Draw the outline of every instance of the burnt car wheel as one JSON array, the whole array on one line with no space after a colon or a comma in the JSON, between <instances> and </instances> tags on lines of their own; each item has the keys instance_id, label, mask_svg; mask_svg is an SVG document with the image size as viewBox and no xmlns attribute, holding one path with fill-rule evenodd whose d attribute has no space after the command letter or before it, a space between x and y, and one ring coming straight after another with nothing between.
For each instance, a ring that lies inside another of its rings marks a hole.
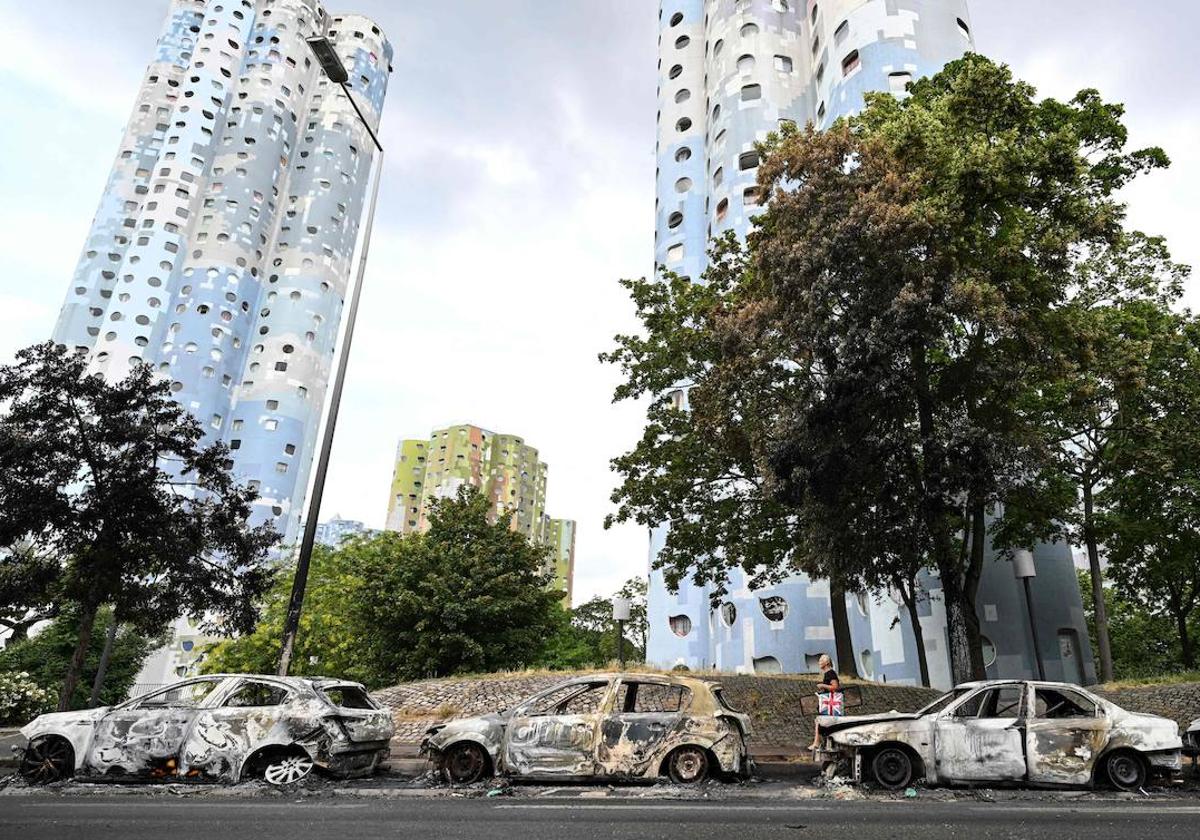
<instances>
[{"instance_id":1,"label":"burnt car wheel","mask_svg":"<svg viewBox=\"0 0 1200 840\"><path fill-rule=\"evenodd\" d=\"M442 761L442 769L448 781L458 784L470 784L480 781L489 773L489 759L483 747L476 743L467 741L454 744L445 751Z\"/></svg>"},{"instance_id":2,"label":"burnt car wheel","mask_svg":"<svg viewBox=\"0 0 1200 840\"><path fill-rule=\"evenodd\" d=\"M262 774L265 781L276 786L284 786L298 783L311 774L315 766L313 760L304 752L290 752L273 755L264 762Z\"/></svg>"},{"instance_id":3,"label":"burnt car wheel","mask_svg":"<svg viewBox=\"0 0 1200 840\"><path fill-rule=\"evenodd\" d=\"M1146 777L1146 766L1140 757L1131 752L1122 750L1111 754L1105 758L1104 767L1108 779L1113 786L1122 791L1136 791L1145 785Z\"/></svg>"},{"instance_id":4,"label":"burnt car wheel","mask_svg":"<svg viewBox=\"0 0 1200 840\"><path fill-rule=\"evenodd\" d=\"M707 779L710 771L710 764L707 752L702 748L695 746L684 746L671 753L667 760L667 774L670 780L677 784L698 784Z\"/></svg>"},{"instance_id":5,"label":"burnt car wheel","mask_svg":"<svg viewBox=\"0 0 1200 840\"><path fill-rule=\"evenodd\" d=\"M22 778L29 784L38 785L48 784L71 778L74 772L74 751L71 745L66 739L56 736L42 736L35 739L29 743L24 753L19 771Z\"/></svg>"},{"instance_id":6,"label":"burnt car wheel","mask_svg":"<svg viewBox=\"0 0 1200 840\"><path fill-rule=\"evenodd\" d=\"M876 753L872 761L872 771L877 782L882 786L890 790L895 790L906 787L912 779L914 770L911 756L904 750L898 747L886 747Z\"/></svg>"}]
</instances>

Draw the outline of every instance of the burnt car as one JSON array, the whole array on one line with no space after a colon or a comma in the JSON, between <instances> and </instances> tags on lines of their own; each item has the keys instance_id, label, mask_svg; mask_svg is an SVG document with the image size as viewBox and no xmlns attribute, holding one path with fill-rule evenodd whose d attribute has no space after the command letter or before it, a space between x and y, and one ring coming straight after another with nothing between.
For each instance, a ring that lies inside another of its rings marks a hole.
<instances>
[{"instance_id":1,"label":"burnt car","mask_svg":"<svg viewBox=\"0 0 1200 840\"><path fill-rule=\"evenodd\" d=\"M751 769L745 740L751 733L750 717L731 708L717 683L682 677L636 674L602 674L573 679L527 698L509 710L437 725L428 729L421 748L448 781L467 785L493 775L535 780L627 780L666 777L678 784L695 784L713 776L747 776Z\"/></svg>"},{"instance_id":2,"label":"burnt car","mask_svg":"<svg viewBox=\"0 0 1200 840\"><path fill-rule=\"evenodd\" d=\"M394 727L390 713L376 705L361 684L334 679L239 675L214 675L185 680L113 707L41 715L20 731L29 740L21 755L20 774L28 783L43 784L74 777L102 780L238 781L257 777L277 785L297 783L316 769L344 778L370 775L387 755Z\"/></svg>"},{"instance_id":3,"label":"burnt car","mask_svg":"<svg viewBox=\"0 0 1200 840\"><path fill-rule=\"evenodd\" d=\"M1200 761L1200 718L1191 723L1188 729L1183 736L1183 750L1184 754L1192 758L1194 769Z\"/></svg>"},{"instance_id":4,"label":"burnt car","mask_svg":"<svg viewBox=\"0 0 1200 840\"><path fill-rule=\"evenodd\" d=\"M822 739L822 757L831 763L849 760L855 781L872 780L889 789L903 788L920 777L933 784L1011 783L1045 787L1089 787L1106 782L1122 790L1138 790L1150 775L1177 773L1181 768L1181 741L1178 724L1166 718L1129 712L1072 684L1030 681L991 681L963 684L917 712L818 719Z\"/></svg>"}]
</instances>

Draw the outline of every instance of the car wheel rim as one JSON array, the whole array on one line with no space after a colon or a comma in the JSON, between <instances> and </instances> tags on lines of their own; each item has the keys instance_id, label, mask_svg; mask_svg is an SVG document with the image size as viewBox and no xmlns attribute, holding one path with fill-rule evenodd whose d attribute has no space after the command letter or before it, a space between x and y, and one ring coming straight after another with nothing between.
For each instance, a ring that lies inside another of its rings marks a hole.
<instances>
[{"instance_id":1,"label":"car wheel rim","mask_svg":"<svg viewBox=\"0 0 1200 840\"><path fill-rule=\"evenodd\" d=\"M906 757L896 752L890 751L881 755L877 771L880 781L886 785L897 785L903 782L908 771Z\"/></svg>"},{"instance_id":2,"label":"car wheel rim","mask_svg":"<svg viewBox=\"0 0 1200 840\"><path fill-rule=\"evenodd\" d=\"M676 754L674 764L675 775L678 780L684 782L694 782L703 775L706 764L703 754L696 750L685 750Z\"/></svg>"},{"instance_id":3,"label":"car wheel rim","mask_svg":"<svg viewBox=\"0 0 1200 840\"><path fill-rule=\"evenodd\" d=\"M55 739L35 741L28 746L22 763L21 774L28 782L35 784L47 784L67 778L71 775L71 763L70 748L65 742Z\"/></svg>"},{"instance_id":4,"label":"car wheel rim","mask_svg":"<svg viewBox=\"0 0 1200 840\"><path fill-rule=\"evenodd\" d=\"M1140 774L1140 769L1133 758L1122 755L1114 758L1109 765L1110 775L1115 784L1121 787L1133 787L1138 785Z\"/></svg>"},{"instance_id":5,"label":"car wheel rim","mask_svg":"<svg viewBox=\"0 0 1200 840\"><path fill-rule=\"evenodd\" d=\"M265 770L264 777L271 785L284 785L296 783L306 777L312 771L314 764L309 757L296 755L288 757L271 763Z\"/></svg>"},{"instance_id":6,"label":"car wheel rim","mask_svg":"<svg viewBox=\"0 0 1200 840\"><path fill-rule=\"evenodd\" d=\"M448 769L452 782L472 782L477 780L482 773L483 759L481 750L473 746L466 746L455 749L452 753L448 765Z\"/></svg>"}]
</instances>

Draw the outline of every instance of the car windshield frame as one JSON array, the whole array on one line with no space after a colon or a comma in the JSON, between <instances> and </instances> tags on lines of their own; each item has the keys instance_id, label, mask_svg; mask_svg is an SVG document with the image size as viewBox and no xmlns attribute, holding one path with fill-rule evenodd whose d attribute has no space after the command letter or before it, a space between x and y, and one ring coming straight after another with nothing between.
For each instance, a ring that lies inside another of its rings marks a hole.
<instances>
[{"instance_id":1,"label":"car windshield frame","mask_svg":"<svg viewBox=\"0 0 1200 840\"><path fill-rule=\"evenodd\" d=\"M603 685L606 692L612 689L613 682L611 678L606 680L582 680L577 682L561 683L527 698L513 708L513 715L517 717L539 717L559 714L556 709L585 691ZM543 711L533 708L536 703L569 686L577 689L565 695L555 707L555 711Z\"/></svg>"},{"instance_id":2,"label":"car windshield frame","mask_svg":"<svg viewBox=\"0 0 1200 840\"><path fill-rule=\"evenodd\" d=\"M918 710L915 714L919 716L923 716L931 714L936 714L945 711L950 705L972 693L979 690L979 686L968 688L955 688Z\"/></svg>"},{"instance_id":3,"label":"car windshield frame","mask_svg":"<svg viewBox=\"0 0 1200 840\"><path fill-rule=\"evenodd\" d=\"M211 677L201 676L181 680L156 690L139 695L113 707L113 711L122 710L134 710L145 711L175 707L180 708L197 709L209 707L214 699L227 693L230 681L229 677ZM164 695L187 685L201 682L216 682L215 686L205 696L200 702L191 705L153 704L149 706L142 706L146 701L160 695Z\"/></svg>"}]
</instances>

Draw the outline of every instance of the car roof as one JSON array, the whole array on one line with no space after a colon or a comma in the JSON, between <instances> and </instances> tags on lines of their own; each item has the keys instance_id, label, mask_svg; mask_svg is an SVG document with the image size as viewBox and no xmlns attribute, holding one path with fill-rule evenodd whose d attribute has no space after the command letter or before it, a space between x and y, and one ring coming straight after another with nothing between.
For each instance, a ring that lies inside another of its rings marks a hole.
<instances>
[{"instance_id":1,"label":"car roof","mask_svg":"<svg viewBox=\"0 0 1200 840\"><path fill-rule=\"evenodd\" d=\"M362 688L361 684L353 681L321 676L285 676L262 674L228 673L198 675L197 677L177 680L176 682L185 682L191 679L244 679L273 681L299 687L300 686L326 687L330 685L352 685Z\"/></svg>"},{"instance_id":2,"label":"car roof","mask_svg":"<svg viewBox=\"0 0 1200 840\"><path fill-rule=\"evenodd\" d=\"M955 686L955 690L972 690L983 687L1009 685L1016 683L1029 684L1039 687L1058 688L1087 691L1083 687L1075 684L1060 682L1014 678L1006 679L985 680L965 682Z\"/></svg>"},{"instance_id":3,"label":"car roof","mask_svg":"<svg viewBox=\"0 0 1200 840\"><path fill-rule=\"evenodd\" d=\"M684 686L695 689L711 689L720 688L720 683L709 680L674 674L631 672L606 672L594 674L582 675L566 680L563 684L611 681L618 678L630 681L660 682Z\"/></svg>"}]
</instances>

